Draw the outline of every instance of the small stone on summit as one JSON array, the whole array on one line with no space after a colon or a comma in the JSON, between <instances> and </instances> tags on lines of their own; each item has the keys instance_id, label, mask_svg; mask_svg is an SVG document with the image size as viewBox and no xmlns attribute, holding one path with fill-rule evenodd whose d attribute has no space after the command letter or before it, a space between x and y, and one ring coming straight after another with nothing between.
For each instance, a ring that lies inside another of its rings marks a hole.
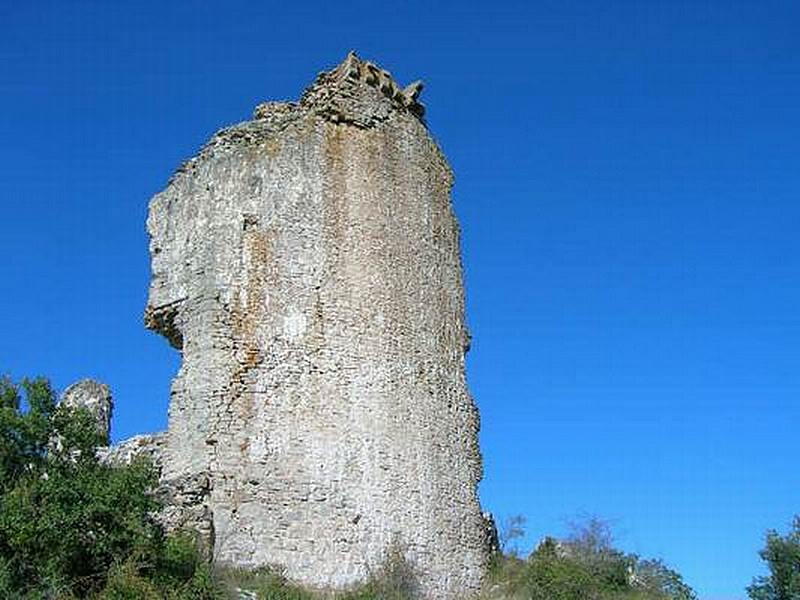
<instances>
[{"instance_id":1,"label":"small stone on summit","mask_svg":"<svg viewBox=\"0 0 800 600\"><path fill-rule=\"evenodd\" d=\"M98 433L106 442L110 437L110 426L113 407L113 400L109 386L90 379L84 379L68 387L64 392L60 401L61 405L72 408L82 407L88 410L95 420Z\"/></svg>"}]
</instances>

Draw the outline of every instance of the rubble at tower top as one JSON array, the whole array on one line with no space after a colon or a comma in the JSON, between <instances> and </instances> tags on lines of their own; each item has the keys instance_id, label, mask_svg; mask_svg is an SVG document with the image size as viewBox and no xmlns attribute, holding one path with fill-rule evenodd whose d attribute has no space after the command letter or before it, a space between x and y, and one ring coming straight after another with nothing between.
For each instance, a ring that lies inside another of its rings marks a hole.
<instances>
[{"instance_id":1,"label":"rubble at tower top","mask_svg":"<svg viewBox=\"0 0 800 600\"><path fill-rule=\"evenodd\" d=\"M306 109L334 122L348 123L361 127L369 127L386 120L392 111L407 112L423 121L425 109L419 100L424 84L419 79L403 87L392 77L391 73L372 62L361 60L352 50L341 64L329 71L322 71L315 81L304 93L299 104L278 102L259 103L254 112L254 119L278 120L298 108Z\"/></svg>"}]
</instances>

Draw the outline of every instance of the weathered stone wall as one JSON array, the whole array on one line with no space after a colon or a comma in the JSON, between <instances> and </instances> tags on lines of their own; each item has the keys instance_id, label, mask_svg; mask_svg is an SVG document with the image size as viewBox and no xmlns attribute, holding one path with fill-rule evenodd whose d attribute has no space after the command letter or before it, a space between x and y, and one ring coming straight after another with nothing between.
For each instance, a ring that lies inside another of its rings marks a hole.
<instances>
[{"instance_id":1,"label":"weathered stone wall","mask_svg":"<svg viewBox=\"0 0 800 600\"><path fill-rule=\"evenodd\" d=\"M477 443L478 415L465 383L464 358L469 338L465 325L458 227L450 205L451 170L423 124L418 83L401 91L388 73L351 55L336 70L322 74L298 103L269 103L258 106L253 120L220 131L199 154L181 167L165 190L151 200L148 227L151 238L152 278L145 322L183 352L182 366L174 382L162 464L165 480L208 475L205 503L212 515L216 560L244 566L282 564L290 578L312 586L338 588L365 580L395 546L418 572L423 598L467 598L478 589L489 551L476 488L483 472Z\"/></svg>"}]
</instances>

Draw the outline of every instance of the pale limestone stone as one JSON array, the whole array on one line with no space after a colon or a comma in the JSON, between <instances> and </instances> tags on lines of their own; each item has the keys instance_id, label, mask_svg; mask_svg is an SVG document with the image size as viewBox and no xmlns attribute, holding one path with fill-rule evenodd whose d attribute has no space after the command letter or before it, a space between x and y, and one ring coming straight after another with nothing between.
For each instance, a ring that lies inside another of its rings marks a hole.
<instances>
[{"instance_id":1,"label":"pale limestone stone","mask_svg":"<svg viewBox=\"0 0 800 600\"><path fill-rule=\"evenodd\" d=\"M167 439L165 433L135 435L115 446L98 448L98 458L102 461L115 466L125 466L140 458L145 458L150 461L159 477L158 487L152 491L164 507L155 518L167 532L181 532L194 535L202 553L210 559L213 555L214 539L214 527L212 513L208 503L211 481L206 472L190 473L169 478L165 477L163 468L164 448Z\"/></svg>"},{"instance_id":2,"label":"pale limestone stone","mask_svg":"<svg viewBox=\"0 0 800 600\"><path fill-rule=\"evenodd\" d=\"M110 389L107 385L90 379L84 379L73 384L64 391L60 400L61 406L72 408L84 408L91 414L95 421L98 434L107 444L110 437L110 430L113 407L113 401Z\"/></svg>"},{"instance_id":3,"label":"pale limestone stone","mask_svg":"<svg viewBox=\"0 0 800 600\"><path fill-rule=\"evenodd\" d=\"M166 438L164 433L146 434L135 436L113 446L98 449L98 455L100 459L114 465L129 465L136 459L140 457L147 457L157 469L160 469L164 445Z\"/></svg>"},{"instance_id":4,"label":"pale limestone stone","mask_svg":"<svg viewBox=\"0 0 800 600\"><path fill-rule=\"evenodd\" d=\"M147 326L163 334L182 354L182 365L172 387L168 432L160 451L163 481L191 482L172 495L208 523L216 561L247 567L282 565L291 579L315 587L340 589L366 580L397 547L414 570L424 599L462 599L476 595L488 560L488 535L476 494L482 470L477 438L479 418L465 381L464 356L470 339L465 324L458 226L450 206L451 170L426 128L418 99L421 83L401 89L387 72L351 54L340 67L321 75L298 103L267 103L257 106L253 120L222 130L174 175L167 188L152 199L148 219L153 274L145 318Z\"/></svg>"}]
</instances>

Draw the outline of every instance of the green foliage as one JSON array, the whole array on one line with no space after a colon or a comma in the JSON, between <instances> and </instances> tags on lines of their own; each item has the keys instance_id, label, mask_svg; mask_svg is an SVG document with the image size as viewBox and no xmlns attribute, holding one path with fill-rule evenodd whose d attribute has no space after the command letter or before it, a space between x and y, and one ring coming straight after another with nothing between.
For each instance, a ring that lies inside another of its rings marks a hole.
<instances>
[{"instance_id":1,"label":"green foliage","mask_svg":"<svg viewBox=\"0 0 800 600\"><path fill-rule=\"evenodd\" d=\"M151 469L141 462L123 470L100 464L94 450L101 441L88 413L56 406L55 395L46 380L24 380L19 388L7 380L0 382L0 463L2 470L2 486L0 498L0 556L4 561L6 585L22 593L42 592L51 595L73 593L84 595L96 587L114 561L138 548L143 549L157 541L159 531L147 518L157 505L145 492L154 480ZM20 395L20 388L25 394L24 402Z\"/></svg>"},{"instance_id":2,"label":"green foliage","mask_svg":"<svg viewBox=\"0 0 800 600\"><path fill-rule=\"evenodd\" d=\"M110 570L104 587L96 596L96 600L135 600L141 598L145 600L226 600L230 597L227 593L223 584L219 581L209 565L199 554L192 538L188 536L169 537L151 556L132 556L123 562L113 565Z\"/></svg>"},{"instance_id":3,"label":"green foliage","mask_svg":"<svg viewBox=\"0 0 800 600\"><path fill-rule=\"evenodd\" d=\"M599 586L587 567L574 558L560 557L548 549L543 552L537 552L527 561L526 568L522 572L521 584L530 592L531 600L567 600L591 597Z\"/></svg>"},{"instance_id":4,"label":"green foliage","mask_svg":"<svg viewBox=\"0 0 800 600\"><path fill-rule=\"evenodd\" d=\"M260 600L313 600L315 596L310 592L292 584L286 579L278 569L263 568L255 570L233 569L221 569L217 571L217 577L227 591L230 597L236 597L236 590L241 589L253 593Z\"/></svg>"},{"instance_id":5,"label":"green foliage","mask_svg":"<svg viewBox=\"0 0 800 600\"><path fill-rule=\"evenodd\" d=\"M800 600L800 516L795 516L790 531L784 536L773 530L767 531L765 547L759 553L762 559L766 562L770 572L768 576L755 578L751 586L747 588L748 594L752 600Z\"/></svg>"},{"instance_id":6,"label":"green foliage","mask_svg":"<svg viewBox=\"0 0 800 600\"><path fill-rule=\"evenodd\" d=\"M141 574L140 570L134 561L126 561L111 568L104 588L98 596L98 600L160 600L161 596L158 589L154 583Z\"/></svg>"},{"instance_id":7,"label":"green foliage","mask_svg":"<svg viewBox=\"0 0 800 600\"><path fill-rule=\"evenodd\" d=\"M230 597L212 572L210 566L198 556L191 538L178 538L170 542L183 546L179 556L156 556L153 564L130 558L122 563L116 564L111 568L104 588L95 596L96 600L226 600ZM179 562L173 562L179 557ZM168 555L170 550L165 549Z\"/></svg>"},{"instance_id":8,"label":"green foliage","mask_svg":"<svg viewBox=\"0 0 800 600\"><path fill-rule=\"evenodd\" d=\"M36 471L40 471L53 430L52 418L56 408L54 394L45 380L23 380L21 387L26 395L27 412L23 412L20 386L16 385L6 378L1 378L0 383L0 493L4 493L22 477Z\"/></svg>"},{"instance_id":9,"label":"green foliage","mask_svg":"<svg viewBox=\"0 0 800 600\"><path fill-rule=\"evenodd\" d=\"M691 587L685 583L681 575L668 567L660 560L643 560L636 564L635 570L640 587L655 593L661 593L663 597L675 600L696 600L697 596Z\"/></svg>"},{"instance_id":10,"label":"green foliage","mask_svg":"<svg viewBox=\"0 0 800 600\"><path fill-rule=\"evenodd\" d=\"M630 588L631 576L634 571L636 561L636 557L627 555L613 548L613 537L609 524L595 517L591 517L585 523L572 524L572 533L564 545L564 553L588 571L590 579L596 583L596 587L601 591L610 592L622 592Z\"/></svg>"},{"instance_id":11,"label":"green foliage","mask_svg":"<svg viewBox=\"0 0 800 600\"><path fill-rule=\"evenodd\" d=\"M0 596L7 598L55 598L88 597L102 591L102 598L149 597L167 597L162 590L192 590L185 598L204 598L210 575L195 549L184 540L166 538L151 516L159 507L149 492L155 482L155 473L148 463L141 461L124 468L113 468L97 460L96 447L106 441L99 436L92 418L88 411L57 406L55 394L46 379L24 380L19 386L4 378L0 382Z\"/></svg>"},{"instance_id":12,"label":"green foliage","mask_svg":"<svg viewBox=\"0 0 800 600\"><path fill-rule=\"evenodd\" d=\"M496 557L490 571L490 579L484 598L493 598L537 600L696 600L696 595L677 573L669 569L659 561L642 561L637 556L621 552L613 547L610 529L602 520L592 519L574 528L573 534L562 542L547 537L526 560L510 555Z\"/></svg>"},{"instance_id":13,"label":"green foliage","mask_svg":"<svg viewBox=\"0 0 800 600\"><path fill-rule=\"evenodd\" d=\"M564 548L551 540L546 540L526 561L511 557L500 559L493 573L493 582L501 584L505 592L516 598L529 598L533 600L582 600L607 598L609 593L627 590L626 583L620 584L617 577L619 570L625 565L619 565L610 557L601 561L599 557L594 557L588 563L583 556L571 555L564 552Z\"/></svg>"},{"instance_id":14,"label":"green foliage","mask_svg":"<svg viewBox=\"0 0 800 600\"><path fill-rule=\"evenodd\" d=\"M416 574L411 566L405 559L399 545L395 544L387 554L380 569L371 576L365 585L356 590L341 596L341 600L409 600L418 597L418 583Z\"/></svg>"}]
</instances>

